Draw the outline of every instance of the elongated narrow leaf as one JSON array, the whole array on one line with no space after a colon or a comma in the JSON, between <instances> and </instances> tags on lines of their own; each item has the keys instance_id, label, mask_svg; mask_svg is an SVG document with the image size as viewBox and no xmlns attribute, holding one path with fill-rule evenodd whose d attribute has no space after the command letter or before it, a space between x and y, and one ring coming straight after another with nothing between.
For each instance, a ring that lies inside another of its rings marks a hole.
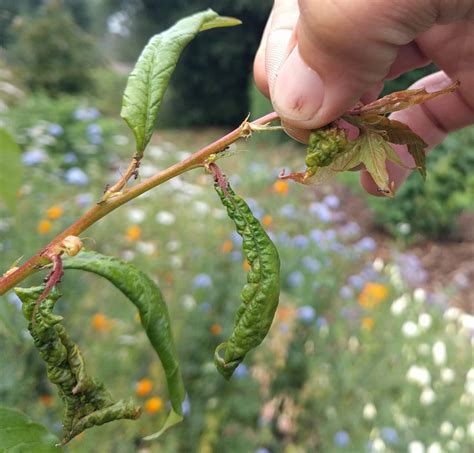
<instances>
[{"instance_id":1,"label":"elongated narrow leaf","mask_svg":"<svg viewBox=\"0 0 474 453\"><path fill-rule=\"evenodd\" d=\"M0 128L0 198L10 210L14 212L16 207L16 194L21 184L22 176L21 154L20 149L10 134L5 130Z\"/></svg>"},{"instance_id":2,"label":"elongated narrow leaf","mask_svg":"<svg viewBox=\"0 0 474 453\"><path fill-rule=\"evenodd\" d=\"M154 435L148 436L148 440L155 438L167 428L183 420L182 404L185 398L185 392L179 366L177 354L172 335L170 321L167 307L160 290L150 277L133 265L117 258L103 255L98 253L82 251L77 256L64 258L64 269L78 269L94 273L107 279L125 295L138 309L142 325L145 330L150 342L157 353L163 366L167 380L172 409L162 429Z\"/></svg>"},{"instance_id":3,"label":"elongated narrow leaf","mask_svg":"<svg viewBox=\"0 0 474 453\"><path fill-rule=\"evenodd\" d=\"M40 453L59 453L64 450L57 445L59 441L54 435L48 432L46 428L39 424L35 423L26 415L21 412L14 409L4 407L0 407L0 452L25 453L31 452Z\"/></svg>"},{"instance_id":4,"label":"elongated narrow leaf","mask_svg":"<svg viewBox=\"0 0 474 453\"><path fill-rule=\"evenodd\" d=\"M233 18L221 17L210 9L182 19L168 30L152 37L142 52L128 80L124 94L122 104L121 116L127 123L135 135L137 156L141 157L152 135L155 125L157 115L161 102L179 58L184 48L199 32L213 28L237 25L241 22Z\"/></svg>"}]
</instances>

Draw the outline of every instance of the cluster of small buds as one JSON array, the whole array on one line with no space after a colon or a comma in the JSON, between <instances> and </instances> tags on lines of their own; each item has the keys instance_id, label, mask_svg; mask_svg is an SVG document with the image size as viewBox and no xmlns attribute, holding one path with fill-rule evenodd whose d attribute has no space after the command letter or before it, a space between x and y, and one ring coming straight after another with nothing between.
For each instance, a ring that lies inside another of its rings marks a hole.
<instances>
[{"instance_id":1,"label":"cluster of small buds","mask_svg":"<svg viewBox=\"0 0 474 453\"><path fill-rule=\"evenodd\" d=\"M318 130L311 133L307 150L306 164L308 168L308 171L315 171L317 167L329 166L338 155L345 151L348 143L347 134L345 130L334 127L324 129Z\"/></svg>"}]
</instances>

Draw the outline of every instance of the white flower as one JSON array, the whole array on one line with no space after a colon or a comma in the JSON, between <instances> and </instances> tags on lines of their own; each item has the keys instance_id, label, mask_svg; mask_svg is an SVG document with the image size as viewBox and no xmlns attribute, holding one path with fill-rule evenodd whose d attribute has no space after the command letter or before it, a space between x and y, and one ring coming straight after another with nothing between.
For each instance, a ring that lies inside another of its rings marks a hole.
<instances>
[{"instance_id":1,"label":"white flower","mask_svg":"<svg viewBox=\"0 0 474 453\"><path fill-rule=\"evenodd\" d=\"M386 451L386 446L384 442L381 438L375 438L372 443L371 448L371 452L378 453L382 453Z\"/></svg>"},{"instance_id":2,"label":"white flower","mask_svg":"<svg viewBox=\"0 0 474 453\"><path fill-rule=\"evenodd\" d=\"M446 346L444 342L442 341L436 341L433 346L432 351L433 359L434 363L438 366L442 366L446 363L447 355Z\"/></svg>"},{"instance_id":3,"label":"white flower","mask_svg":"<svg viewBox=\"0 0 474 453\"><path fill-rule=\"evenodd\" d=\"M452 440L446 444L448 451L459 452L460 450L459 451L460 446L459 443Z\"/></svg>"},{"instance_id":4,"label":"white flower","mask_svg":"<svg viewBox=\"0 0 474 453\"><path fill-rule=\"evenodd\" d=\"M158 212L155 218L157 222L163 225L171 225L175 223L175 216L171 213L167 211L162 211Z\"/></svg>"},{"instance_id":5,"label":"white flower","mask_svg":"<svg viewBox=\"0 0 474 453\"><path fill-rule=\"evenodd\" d=\"M385 265L383 260L379 257L375 259L373 263L373 268L376 272L380 272L383 270L384 266Z\"/></svg>"},{"instance_id":6,"label":"white flower","mask_svg":"<svg viewBox=\"0 0 474 453\"><path fill-rule=\"evenodd\" d=\"M462 314L460 317L460 321L462 328L465 332L467 334L468 334L473 331L474 331L474 316L467 314Z\"/></svg>"},{"instance_id":7,"label":"white flower","mask_svg":"<svg viewBox=\"0 0 474 453\"><path fill-rule=\"evenodd\" d=\"M470 438L474 440L474 421L470 423L467 428L467 433Z\"/></svg>"},{"instance_id":8,"label":"white flower","mask_svg":"<svg viewBox=\"0 0 474 453\"><path fill-rule=\"evenodd\" d=\"M439 442L434 442L428 447L427 452L428 453L442 453L443 451L441 446Z\"/></svg>"},{"instance_id":9,"label":"white flower","mask_svg":"<svg viewBox=\"0 0 474 453\"><path fill-rule=\"evenodd\" d=\"M395 316L398 316L402 314L405 310L408 304L408 298L406 295L402 295L401 297L395 300L392 304L390 309L392 314Z\"/></svg>"},{"instance_id":10,"label":"white flower","mask_svg":"<svg viewBox=\"0 0 474 453\"><path fill-rule=\"evenodd\" d=\"M153 176L158 171L158 167L157 167L154 165L147 163L149 164L144 164L140 165L140 176L147 178Z\"/></svg>"},{"instance_id":11,"label":"white flower","mask_svg":"<svg viewBox=\"0 0 474 453\"><path fill-rule=\"evenodd\" d=\"M182 297L181 303L186 310L191 310L196 307L196 302L192 295L186 294Z\"/></svg>"},{"instance_id":12,"label":"white flower","mask_svg":"<svg viewBox=\"0 0 474 453\"><path fill-rule=\"evenodd\" d=\"M163 149L161 147L157 146L150 146L147 152L148 155L155 159L159 159L159 158L163 157L164 153Z\"/></svg>"},{"instance_id":13,"label":"white flower","mask_svg":"<svg viewBox=\"0 0 474 453\"><path fill-rule=\"evenodd\" d=\"M408 446L408 452L411 453L425 453L425 448L423 444L421 442L417 441L412 441Z\"/></svg>"},{"instance_id":14,"label":"white flower","mask_svg":"<svg viewBox=\"0 0 474 453\"><path fill-rule=\"evenodd\" d=\"M465 392L469 395L474 397L474 381L470 380L467 380L465 384Z\"/></svg>"},{"instance_id":15,"label":"white flower","mask_svg":"<svg viewBox=\"0 0 474 453\"><path fill-rule=\"evenodd\" d=\"M371 403L366 403L363 409L363 418L366 420L372 420L376 417L377 413L376 407Z\"/></svg>"},{"instance_id":16,"label":"white flower","mask_svg":"<svg viewBox=\"0 0 474 453\"><path fill-rule=\"evenodd\" d=\"M403 281L399 267L395 265L392 265L389 270L390 278L391 281L393 285L397 288L401 289L403 286Z\"/></svg>"},{"instance_id":17,"label":"white flower","mask_svg":"<svg viewBox=\"0 0 474 453\"><path fill-rule=\"evenodd\" d=\"M406 377L408 381L415 383L421 386L425 386L429 385L431 381L431 377L428 369L424 367L420 367L416 365L412 365L408 371Z\"/></svg>"},{"instance_id":18,"label":"white flower","mask_svg":"<svg viewBox=\"0 0 474 453\"><path fill-rule=\"evenodd\" d=\"M133 260L135 256L135 252L131 250L124 250L122 253L122 258L126 261L131 261Z\"/></svg>"},{"instance_id":19,"label":"white flower","mask_svg":"<svg viewBox=\"0 0 474 453\"><path fill-rule=\"evenodd\" d=\"M415 323L411 321L406 321L402 326L402 334L407 338L413 338L418 336L420 332L418 327Z\"/></svg>"},{"instance_id":20,"label":"white flower","mask_svg":"<svg viewBox=\"0 0 474 453\"><path fill-rule=\"evenodd\" d=\"M416 302L422 303L426 301L427 297L426 292L424 289L420 288L416 288L413 293L413 297Z\"/></svg>"},{"instance_id":21,"label":"white flower","mask_svg":"<svg viewBox=\"0 0 474 453\"><path fill-rule=\"evenodd\" d=\"M419 316L418 321L418 325L424 330L426 330L430 328L432 323L432 318L430 314L426 313L421 313Z\"/></svg>"},{"instance_id":22,"label":"white flower","mask_svg":"<svg viewBox=\"0 0 474 453\"><path fill-rule=\"evenodd\" d=\"M206 214L210 211L210 208L208 204L202 201L201 201L198 200L193 203L193 209L199 214L205 215Z\"/></svg>"},{"instance_id":23,"label":"white flower","mask_svg":"<svg viewBox=\"0 0 474 453\"><path fill-rule=\"evenodd\" d=\"M446 310L443 316L445 320L450 321L456 321L462 313L462 312L459 308L455 307L451 307Z\"/></svg>"},{"instance_id":24,"label":"white flower","mask_svg":"<svg viewBox=\"0 0 474 453\"><path fill-rule=\"evenodd\" d=\"M454 431L453 436L453 438L454 440L459 442L463 440L465 436L465 431L463 427L458 426Z\"/></svg>"},{"instance_id":25,"label":"white flower","mask_svg":"<svg viewBox=\"0 0 474 453\"><path fill-rule=\"evenodd\" d=\"M147 242L141 241L137 243L136 247L139 252L144 254L147 255L151 255L155 253L156 249L155 245L151 242Z\"/></svg>"},{"instance_id":26,"label":"white flower","mask_svg":"<svg viewBox=\"0 0 474 453\"><path fill-rule=\"evenodd\" d=\"M348 350L353 353L356 352L359 348L360 344L358 338L354 336L351 336L348 341Z\"/></svg>"},{"instance_id":27,"label":"white flower","mask_svg":"<svg viewBox=\"0 0 474 453\"><path fill-rule=\"evenodd\" d=\"M436 399L436 395L434 391L430 388L428 387L424 389L423 390L420 396L420 403L425 406L431 405Z\"/></svg>"},{"instance_id":28,"label":"white flower","mask_svg":"<svg viewBox=\"0 0 474 453\"><path fill-rule=\"evenodd\" d=\"M453 382L455 378L455 373L453 369L449 368L442 368L440 372L441 379L444 383L449 384Z\"/></svg>"},{"instance_id":29,"label":"white flower","mask_svg":"<svg viewBox=\"0 0 474 453\"><path fill-rule=\"evenodd\" d=\"M166 249L170 252L176 252L181 246L181 242L176 240L170 240L166 245Z\"/></svg>"},{"instance_id":30,"label":"white flower","mask_svg":"<svg viewBox=\"0 0 474 453\"><path fill-rule=\"evenodd\" d=\"M173 255L172 257L171 255L170 261L171 267L174 269L178 269L182 267L183 261L181 257L177 255Z\"/></svg>"},{"instance_id":31,"label":"white flower","mask_svg":"<svg viewBox=\"0 0 474 453\"><path fill-rule=\"evenodd\" d=\"M130 221L137 224L142 223L145 219L146 215L144 211L142 209L136 208L132 208L128 210L128 217Z\"/></svg>"},{"instance_id":32,"label":"white flower","mask_svg":"<svg viewBox=\"0 0 474 453\"><path fill-rule=\"evenodd\" d=\"M440 426L439 431L440 435L447 437L451 435L454 429L452 424L448 421L444 421Z\"/></svg>"},{"instance_id":33,"label":"white flower","mask_svg":"<svg viewBox=\"0 0 474 453\"><path fill-rule=\"evenodd\" d=\"M469 381L474 381L474 368L470 368L467 373L466 376L466 380Z\"/></svg>"}]
</instances>

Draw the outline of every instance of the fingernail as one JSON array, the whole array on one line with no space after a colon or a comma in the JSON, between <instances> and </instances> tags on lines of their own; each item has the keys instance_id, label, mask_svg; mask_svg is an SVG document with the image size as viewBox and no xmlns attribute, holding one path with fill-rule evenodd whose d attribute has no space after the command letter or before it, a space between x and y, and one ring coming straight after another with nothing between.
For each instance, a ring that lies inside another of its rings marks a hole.
<instances>
[{"instance_id":1,"label":"fingernail","mask_svg":"<svg viewBox=\"0 0 474 453\"><path fill-rule=\"evenodd\" d=\"M296 121L303 121L310 120L316 115L323 101L324 89L323 83L319 75L302 60L297 47L296 47L289 56L278 73L272 93L272 98L275 110L285 119Z\"/></svg>"}]
</instances>

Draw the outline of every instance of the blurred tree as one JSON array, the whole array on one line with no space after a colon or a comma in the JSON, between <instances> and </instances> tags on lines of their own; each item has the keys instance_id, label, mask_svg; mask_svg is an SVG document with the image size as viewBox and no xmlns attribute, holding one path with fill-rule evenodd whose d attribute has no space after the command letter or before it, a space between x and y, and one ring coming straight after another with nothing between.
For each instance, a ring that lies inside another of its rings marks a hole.
<instances>
[{"instance_id":1,"label":"blurred tree","mask_svg":"<svg viewBox=\"0 0 474 453\"><path fill-rule=\"evenodd\" d=\"M52 94L63 92L73 93L88 89L91 85L91 69L97 66L98 60L94 50L93 40L78 27L71 16L63 7L59 0L50 1L34 18L26 18L19 16L12 26L13 31L17 38L15 42L8 50L8 56L17 72L29 87L34 90L43 89Z\"/></svg>"}]
</instances>

